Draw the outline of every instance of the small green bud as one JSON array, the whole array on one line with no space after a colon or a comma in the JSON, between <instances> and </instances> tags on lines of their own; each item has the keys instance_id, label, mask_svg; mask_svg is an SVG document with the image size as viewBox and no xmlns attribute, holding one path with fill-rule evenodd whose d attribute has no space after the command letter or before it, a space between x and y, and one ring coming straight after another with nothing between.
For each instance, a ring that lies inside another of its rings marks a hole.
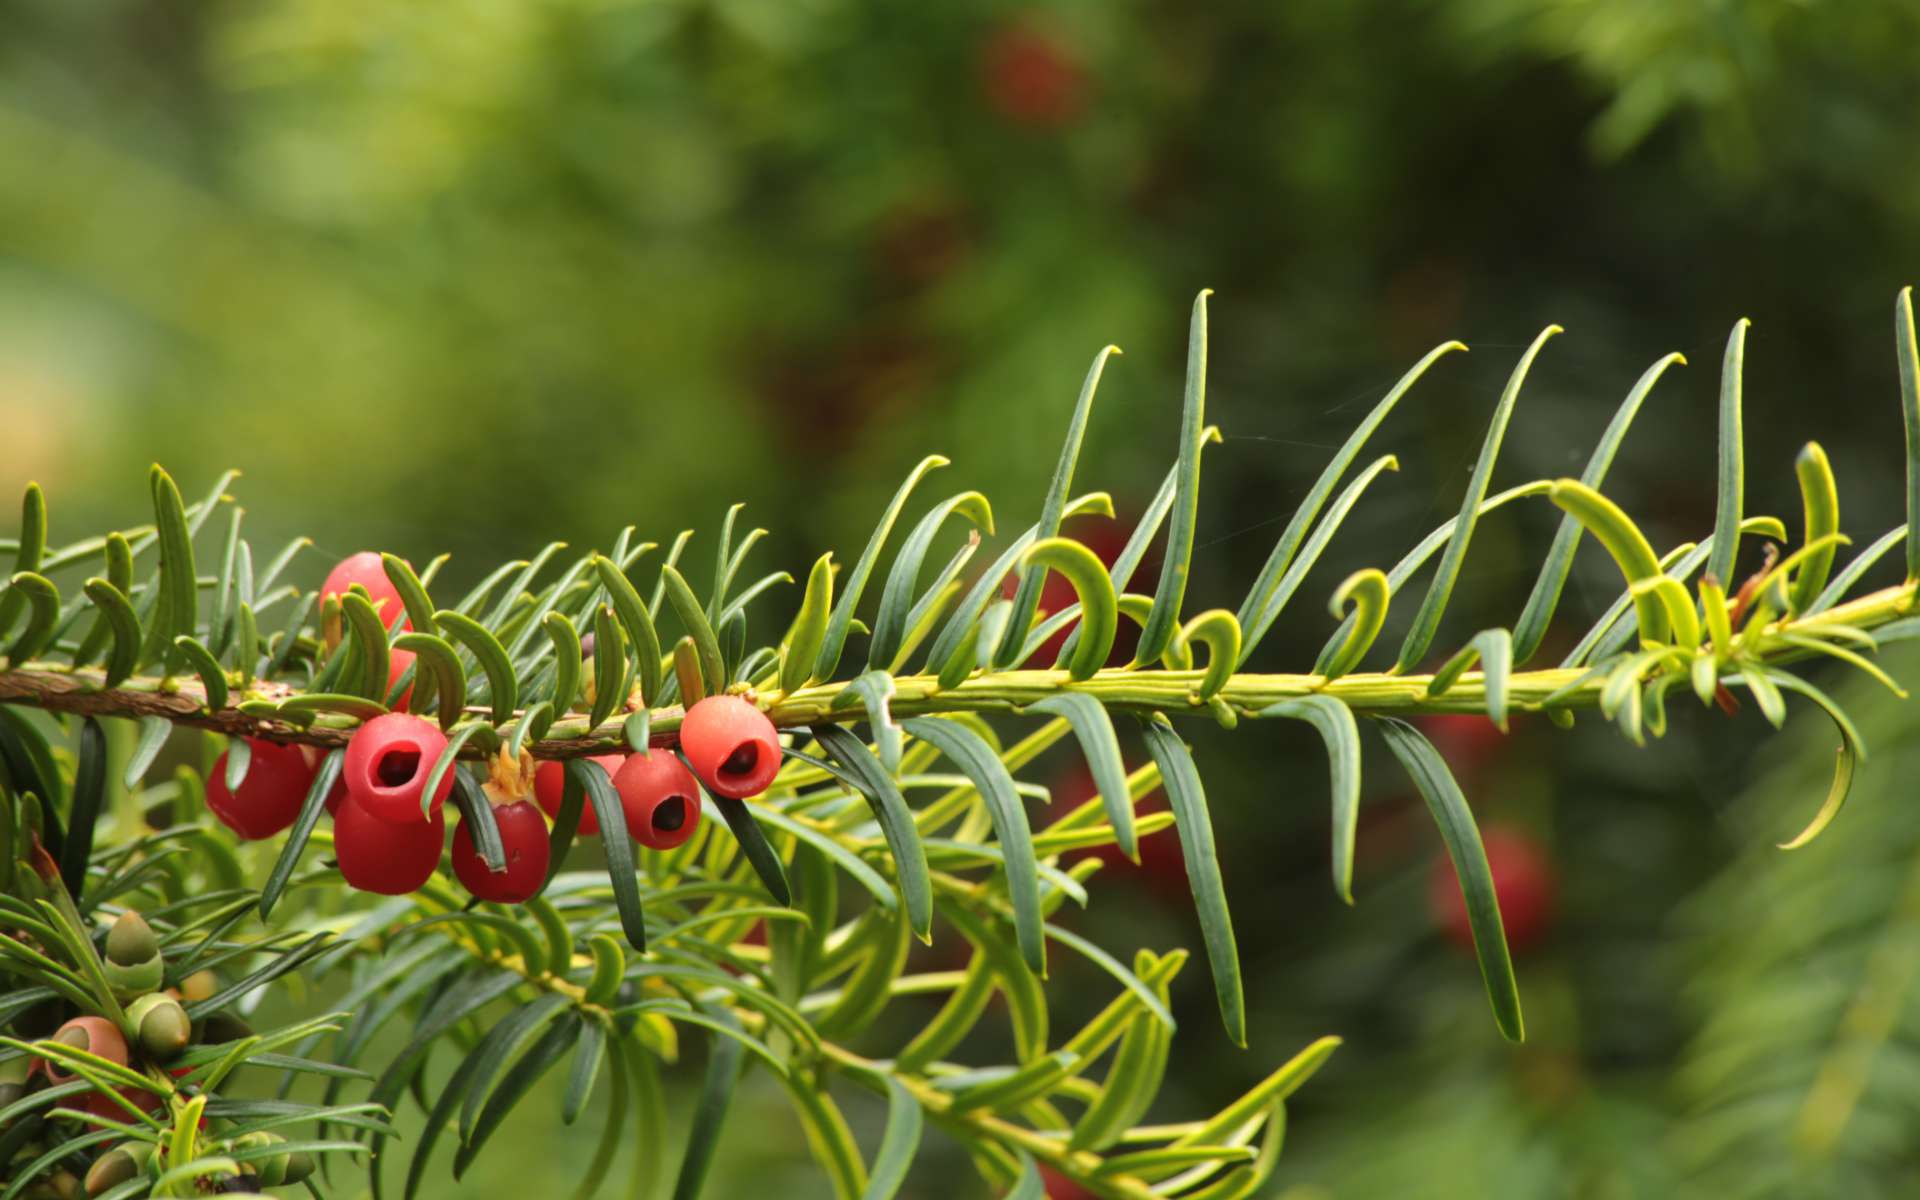
<instances>
[{"instance_id":1,"label":"small green bud","mask_svg":"<svg viewBox=\"0 0 1920 1200\"><path fill-rule=\"evenodd\" d=\"M86 1194L91 1197L98 1196L145 1173L154 1149L153 1144L127 1140L97 1159L85 1178Z\"/></svg>"},{"instance_id":2,"label":"small green bud","mask_svg":"<svg viewBox=\"0 0 1920 1200\"><path fill-rule=\"evenodd\" d=\"M252 1173L260 1186L269 1187L280 1186L285 1180L285 1172L288 1155L274 1154L263 1157L255 1157L242 1164L242 1170ZM283 1138L265 1131L259 1131L235 1138L231 1144L234 1150L265 1148L284 1142Z\"/></svg>"},{"instance_id":3,"label":"small green bud","mask_svg":"<svg viewBox=\"0 0 1920 1200\"><path fill-rule=\"evenodd\" d=\"M105 973L118 999L124 1001L159 988L164 974L164 964L158 940L148 923L136 911L128 910L115 921L106 938Z\"/></svg>"},{"instance_id":4,"label":"small green bud","mask_svg":"<svg viewBox=\"0 0 1920 1200\"><path fill-rule=\"evenodd\" d=\"M184 1009L177 1000L163 993L149 993L135 1001L127 1011L142 1049L150 1056L162 1062L169 1061L187 1046L191 1038L191 1023Z\"/></svg>"},{"instance_id":5,"label":"small green bud","mask_svg":"<svg viewBox=\"0 0 1920 1200\"><path fill-rule=\"evenodd\" d=\"M128 909L115 921L106 938L106 956L109 962L123 966L142 965L160 954L159 942L149 925L139 913Z\"/></svg>"}]
</instances>

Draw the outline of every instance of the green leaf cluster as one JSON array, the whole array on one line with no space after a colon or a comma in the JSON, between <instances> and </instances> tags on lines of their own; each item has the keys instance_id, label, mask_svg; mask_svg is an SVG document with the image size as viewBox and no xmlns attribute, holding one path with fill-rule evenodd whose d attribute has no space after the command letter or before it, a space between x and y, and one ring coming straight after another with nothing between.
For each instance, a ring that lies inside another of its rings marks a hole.
<instances>
[{"instance_id":1,"label":"green leaf cluster","mask_svg":"<svg viewBox=\"0 0 1920 1200\"><path fill-rule=\"evenodd\" d=\"M1505 435L1551 326L1524 351L1499 396L1457 513L1387 568L1365 567L1331 590L1335 628L1309 671L1249 671L1266 637L1392 454L1345 478L1393 408L1457 343L1436 347L1386 395L1341 448L1293 514L1240 606L1188 612L1207 424L1208 293L1193 302L1187 374L1165 484L1110 564L1072 534L1077 522L1114 515L1105 493L1072 491L1110 346L1093 359L1037 516L967 577L996 524L986 496L964 489L937 500L893 543L940 455L909 472L846 572L820 555L784 622L755 622L792 573L745 570L762 530L735 537L737 506L723 520L704 597L682 532L656 560L631 526L584 554L558 543L496 568L457 601L432 594L442 565L383 560L403 610L385 612L362 588L320 599L281 581L308 543L287 543L259 571L225 476L191 504L159 466L151 472L152 522L53 546L45 496L29 485L0 611L0 883L5 1061L50 1050L31 1026L51 1009L128 1022L94 960L100 923L123 909L145 912L167 945L168 975L225 967L237 980L188 1006L201 1024L268 987L341 986L338 1015L213 1043L185 1083L146 1075L170 1107L143 1127L40 1111L71 1094L41 1088L0 1110L0 1163L22 1179L92 1166L126 1138L155 1146L144 1180L161 1196L285 1151L257 1142L269 1122L314 1124L310 1153L369 1153L375 1194L417 1192L444 1144L458 1179L545 1076L564 1070L563 1122L580 1120L603 1094L601 1137L578 1194L594 1195L642 1130L626 1172L636 1188L698 1194L742 1076L760 1070L776 1078L836 1195L894 1195L926 1129L955 1138L993 1186L1031 1195L1041 1163L1104 1196L1241 1197L1257 1191L1278 1157L1286 1098L1333 1049L1325 1038L1207 1120L1143 1127L1172 1050L1168 987L1186 952L1129 947L1130 961L1075 934L1062 906L1086 906L1097 861L1072 854L1176 826L1219 1014L1232 1041L1251 1042L1233 915L1215 850L1214 804L1180 723L1308 722L1328 749L1334 886L1349 901L1368 731L1423 795L1458 876L1496 1026L1517 1042L1525 1026L1491 875L1468 799L1411 717L1433 712L1542 713L1560 725L1593 708L1637 743L1666 732L1666 695L1677 685L1726 710L1743 690L1775 726L1793 693L1831 717L1841 748L1824 804L1789 847L1806 845L1838 814L1866 747L1848 713L1789 666L1829 658L1894 686L1868 655L1913 633L1915 512L1835 572L1842 517L1827 456L1811 443L1794 464L1803 507L1801 544L1740 576L1742 539L1788 542L1782 520L1746 514L1741 384L1747 326L1736 325L1722 365L1715 529L1662 555L1602 485L1636 415L1677 354L1652 365L1623 402L1580 477L1492 488ZM500 752L569 761L545 893L518 908L470 904L439 875L414 896L370 904L338 887L322 816L345 743L362 720L403 706L449 733L434 779L453 773L457 808L489 862L501 855L476 760ZM675 851L634 850L617 796L587 754L673 751L688 706L723 691L748 697L780 728L786 759L768 792L750 801L711 798L698 834ZM1479 521L1522 499L1546 499L1565 513L1516 621L1443 642L1447 607ZM204 810L204 773L224 748L229 789L249 773L248 737L304 744L321 764L295 824L277 844L238 846ZM1619 566L1620 597L1557 667L1531 669L1585 534ZM1078 1029L1053 1029L1044 990L1052 945L1111 978L1111 1003ZM690 1139L677 1156L664 1143L663 1082L693 1032L711 1043ZM1072 741L1099 792L1075 807L1020 778L1036 757ZM1895 319L1912 477L1920 479L1920 418L1909 293ZM1391 665L1367 669L1397 593L1439 556ZM889 1121L877 1146L859 1146L839 1105L853 1091L885 1101ZM218 1085L242 1068L280 1076L274 1105L230 1099ZM1898 586L1851 596L1875 561L1904 540L1909 576ZM1012 1054L972 1058L996 996L1005 1002ZM875 1045L907 995L941 1000L906 1037ZM403 1157L384 1118L411 1100L427 1123ZM568 860L589 804L601 827L599 867ZM915 966L916 940L962 948L951 970ZM924 570L958 514L971 527L934 576ZM1071 582L1075 603L1041 611L1047 572ZM160 751L184 736L189 765L154 779ZM1160 570L1151 595L1127 590L1156 544ZM79 1057L95 1088L130 1081ZM325 1080L314 1103L290 1099L305 1074ZM1137 810L1159 788L1171 812Z\"/></svg>"}]
</instances>

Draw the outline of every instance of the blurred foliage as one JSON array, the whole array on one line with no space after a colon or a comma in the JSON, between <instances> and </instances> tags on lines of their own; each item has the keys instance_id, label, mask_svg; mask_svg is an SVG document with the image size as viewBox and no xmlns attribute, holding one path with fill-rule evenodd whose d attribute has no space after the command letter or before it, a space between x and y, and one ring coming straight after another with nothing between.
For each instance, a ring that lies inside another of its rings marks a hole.
<instances>
[{"instance_id":1,"label":"blurred foliage","mask_svg":"<svg viewBox=\"0 0 1920 1200\"><path fill-rule=\"evenodd\" d=\"M1823 741L1810 727L1767 755L1765 780L1741 815L1759 822L1749 850L1692 898L1682 912L1690 1013L1700 1021L1673 1079L1681 1120L1666 1136L1683 1176L1720 1195L1826 1197L1899 1194L1917 1166L1911 1130L1920 1118L1920 1061L1915 1058L1920 1031L1920 832L1905 807L1920 760L1920 732L1903 706L1874 698L1862 731L1874 751L1873 770L1855 796L1864 806L1834 841L1785 858L1766 854L1766 834L1805 801ZM1914 656L1898 658L1913 679Z\"/></svg>"},{"instance_id":2,"label":"blurred foliage","mask_svg":"<svg viewBox=\"0 0 1920 1200\"><path fill-rule=\"evenodd\" d=\"M1802 173L1867 201L1914 215L1914 163L1900 149L1909 143L1916 81L1908 48L1920 28L1920 12L1898 3L1863 3L1840 10L1800 0L1766 0L1738 5L1717 0L1466 0L1449 13L1459 32L1500 54L1521 47L1569 61L1611 95L1590 129L1591 145L1604 158L1616 159L1637 149L1671 119L1689 120L1701 151L1699 181L1718 190L1749 191L1778 182L1783 173Z\"/></svg>"},{"instance_id":3,"label":"blurred foliage","mask_svg":"<svg viewBox=\"0 0 1920 1200\"><path fill-rule=\"evenodd\" d=\"M1040 496L1064 409L1093 350L1121 343L1086 450L1136 512L1163 466L1155 449L1177 420L1184 306L1197 286L1216 286L1211 412L1229 438L1210 458L1195 607L1234 597L1336 435L1422 350L1455 335L1475 346L1385 431L1408 473L1354 513L1349 544L1397 547L1450 512L1487 412L1519 346L1549 319L1569 327L1536 367L1506 450L1514 479L1575 465L1639 369L1674 348L1696 364L1663 385L1614 473L1659 541L1697 534L1710 517L1713 362L1734 317L1757 318L1748 382L1754 509L1791 514L1790 453L1816 430L1836 462L1849 532L1890 525L1900 485L1884 301L1920 273L1920 10L1896 0L1460 0L1456 3L894 5L870 0L545 0L500 4L0 0L0 468L0 478L59 484L74 528L137 505L138 466L160 457L190 481L239 465L260 508L321 537L308 582L352 528L403 554L453 547L449 576L558 536L586 543L633 519L658 534L748 499L784 567L858 544L867 516L921 451L953 455L955 484ZM1738 854L1745 892L1712 935L1761 956L1772 946L1739 912L1826 886L1867 905L1880 876L1839 870L1854 845L1893 856L1895 755L1877 755L1828 841L1786 859L1767 845L1791 823L1729 827L1758 717L1731 733L1695 720L1649 751L1623 755L1613 734L1522 725L1504 742L1450 748L1480 807L1539 831L1564 873L1556 939L1522 966L1533 1043L1517 1055L1497 1046L1473 970L1428 932L1422 898L1431 843L1408 796L1369 795L1357 910L1326 889L1318 750L1309 731L1281 730L1251 759L1210 747L1235 896L1274 919L1243 934L1255 984L1257 1046L1339 1031L1348 1047L1296 1109L1286 1173L1306 1194L1369 1196L1446 1181L1445 1195L1674 1195L1646 1148L1669 1132L1667 1075L1684 1051L1683 1094L1711 1102L1696 1022L1746 992L1754 1022L1794 1020L1778 973L1819 962L1695 964L1670 945L1677 900ZM1541 509L1482 525L1457 604L1513 595L1555 516ZM1193 1074L1251 1082L1259 1067L1191 1020ZM1140 887L1133 941L1193 941L1188 915ZM1612 567L1590 552L1576 566L1569 603L1605 604ZM1379 1129L1427 1129L1438 1157L1379 1152ZM1262 654L1282 664L1319 644L1318 614ZM1898 1194L1885 1165L1844 1177L1853 1195ZM1786 1153L1794 1117L1777 1111L1757 1125ZM1205 981L1186 978L1183 1012L1206 1012ZM1112 867L1104 887L1152 878ZM1697 973L1704 1010L1679 1003ZM1326 581L1365 563L1328 558ZM1767 1155L1725 1156L1759 1174Z\"/></svg>"},{"instance_id":4,"label":"blurred foliage","mask_svg":"<svg viewBox=\"0 0 1920 1200\"><path fill-rule=\"evenodd\" d=\"M1279 1197L1422 1195L1813 1198L1905 1195L1915 1164L1912 1130L1920 1115L1914 1060L1920 956L1914 881L1920 836L1904 803L1920 759L1911 709L1865 679L1837 688L1873 753L1844 815L1819 842L1787 854L1773 845L1807 815L1828 784L1832 728L1809 714L1761 754L1757 786L1726 802L1713 829L1682 813L1671 822L1695 825L1689 859L1722 863L1678 905L1666 883L1603 840L1563 854L1572 895L1558 946L1522 967L1531 1041L1512 1053L1475 1022L1478 995L1458 971L1399 980L1397 997L1426 996L1417 1016L1400 1015L1402 1045L1373 1038L1370 1062L1346 1054L1340 1087L1318 1086L1295 1105L1328 1104L1328 1113L1296 1115L1295 1124L1323 1132L1294 1142L1280 1172ZM1616 818L1643 838L1638 853L1660 855L1648 814L1628 808ZM1887 654L1887 669L1911 680L1920 660L1905 647ZM1634 935L1649 908L1675 916L1656 936ZM1398 1103L1381 1103L1409 1073L1422 1082ZM1562 835L1593 818L1565 813ZM1388 930L1369 938L1375 954L1396 935ZM1655 906L1634 893L1645 884L1657 888ZM1592 978L1600 970L1620 976L1609 985Z\"/></svg>"}]
</instances>

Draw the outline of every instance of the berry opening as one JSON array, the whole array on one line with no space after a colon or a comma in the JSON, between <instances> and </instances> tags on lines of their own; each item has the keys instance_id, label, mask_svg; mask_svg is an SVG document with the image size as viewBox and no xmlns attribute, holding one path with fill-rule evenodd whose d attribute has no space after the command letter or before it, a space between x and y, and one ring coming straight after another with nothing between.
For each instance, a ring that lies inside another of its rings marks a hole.
<instances>
[{"instance_id":1,"label":"berry opening","mask_svg":"<svg viewBox=\"0 0 1920 1200\"><path fill-rule=\"evenodd\" d=\"M418 772L421 756L417 749L397 747L384 753L376 765L376 775L383 786L398 787L411 781Z\"/></svg>"},{"instance_id":2,"label":"berry opening","mask_svg":"<svg viewBox=\"0 0 1920 1200\"><path fill-rule=\"evenodd\" d=\"M770 718L742 695L710 695L692 706L681 720L680 743L688 765L708 789L723 797L741 799L764 791L780 768L782 754L777 731Z\"/></svg>"},{"instance_id":3,"label":"berry opening","mask_svg":"<svg viewBox=\"0 0 1920 1200\"><path fill-rule=\"evenodd\" d=\"M654 809L649 820L655 830L665 833L675 832L683 827L687 819L688 805L686 798L677 795L664 798Z\"/></svg>"},{"instance_id":4,"label":"berry opening","mask_svg":"<svg viewBox=\"0 0 1920 1200\"><path fill-rule=\"evenodd\" d=\"M759 747L755 742L749 741L741 744L726 758L721 767L721 773L725 775L750 775L757 765L759 758Z\"/></svg>"}]
</instances>

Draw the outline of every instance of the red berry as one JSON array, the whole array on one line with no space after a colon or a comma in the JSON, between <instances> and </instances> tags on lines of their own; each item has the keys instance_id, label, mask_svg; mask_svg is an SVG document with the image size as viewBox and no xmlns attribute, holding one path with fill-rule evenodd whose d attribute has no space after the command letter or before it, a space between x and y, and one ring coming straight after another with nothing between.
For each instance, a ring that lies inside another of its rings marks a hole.
<instances>
[{"instance_id":1,"label":"red berry","mask_svg":"<svg viewBox=\"0 0 1920 1200\"><path fill-rule=\"evenodd\" d=\"M1517 955L1540 943L1551 926L1556 888L1551 863L1542 847L1531 836L1514 828L1494 825L1482 828L1482 838L1509 948ZM1429 878L1429 907L1446 937L1461 947L1472 950L1473 942L1465 905L1450 858L1443 854L1436 862Z\"/></svg>"},{"instance_id":2,"label":"red berry","mask_svg":"<svg viewBox=\"0 0 1920 1200\"><path fill-rule=\"evenodd\" d=\"M681 747L694 771L709 790L719 795L739 800L764 792L780 768L781 752L776 729L768 717L751 702L738 695L709 696L693 706L683 718L679 734Z\"/></svg>"},{"instance_id":3,"label":"red berry","mask_svg":"<svg viewBox=\"0 0 1920 1200\"><path fill-rule=\"evenodd\" d=\"M988 101L1008 122L1036 129L1061 129L1078 120L1086 101L1086 77L1079 62L1062 41L1028 22L1017 22L1001 28L987 40L980 58L981 82Z\"/></svg>"},{"instance_id":4,"label":"red berry","mask_svg":"<svg viewBox=\"0 0 1920 1200\"><path fill-rule=\"evenodd\" d=\"M256 840L271 837L290 827L298 817L315 771L299 748L250 737L251 760L237 795L226 787L227 753L223 752L215 762L206 787L208 808L219 820L243 839Z\"/></svg>"},{"instance_id":5,"label":"red berry","mask_svg":"<svg viewBox=\"0 0 1920 1200\"><path fill-rule=\"evenodd\" d=\"M535 799L549 817L557 817L563 797L565 763L555 760L545 760L536 768L534 784ZM588 799L583 805L578 830L581 835L596 836L599 832L599 822L591 803ZM612 778L624 761L619 755L592 756L588 761L597 764Z\"/></svg>"},{"instance_id":6,"label":"red berry","mask_svg":"<svg viewBox=\"0 0 1920 1200\"><path fill-rule=\"evenodd\" d=\"M629 756L612 778L620 797L629 835L645 847L668 851L685 843L697 829L701 818L700 791L694 776L674 753L663 748Z\"/></svg>"},{"instance_id":7,"label":"red berry","mask_svg":"<svg viewBox=\"0 0 1920 1200\"><path fill-rule=\"evenodd\" d=\"M329 817L336 815L341 802L346 798L344 771L335 777L335 781L324 801L324 807ZM322 752L312 746L301 746L300 751L310 774L316 774L323 759Z\"/></svg>"},{"instance_id":8,"label":"red berry","mask_svg":"<svg viewBox=\"0 0 1920 1200\"><path fill-rule=\"evenodd\" d=\"M88 1052L124 1067L128 1061L128 1047L118 1027L107 1019L95 1016L79 1016L59 1026L51 1039L74 1049ZM79 1077L51 1059L43 1061L45 1073L50 1082L57 1084L67 1083Z\"/></svg>"},{"instance_id":9,"label":"red berry","mask_svg":"<svg viewBox=\"0 0 1920 1200\"><path fill-rule=\"evenodd\" d=\"M391 628L396 618L401 617L399 630L412 630L411 623L401 616L405 606L398 592L388 577L380 553L365 551L350 556L340 562L330 571L321 588L322 601L344 595L355 583L365 589L383 624ZM328 641L337 643L337 631Z\"/></svg>"},{"instance_id":10,"label":"red berry","mask_svg":"<svg viewBox=\"0 0 1920 1200\"><path fill-rule=\"evenodd\" d=\"M399 682L402 676L415 662L415 653L399 649L389 649L389 694ZM394 701L393 707L397 710L406 708L413 693L414 684L409 684L408 688Z\"/></svg>"},{"instance_id":11,"label":"red berry","mask_svg":"<svg viewBox=\"0 0 1920 1200\"><path fill-rule=\"evenodd\" d=\"M115 1089L121 1097L149 1114L157 1114L167 1109L167 1100L158 1093L144 1088L120 1087ZM86 1110L96 1116L123 1122L129 1121L129 1114L126 1108L117 1103L105 1092L97 1090L87 1096ZM192 1068L169 1068L168 1073L177 1079L188 1073ZM203 1116L201 1123L204 1129L205 1120Z\"/></svg>"},{"instance_id":12,"label":"red berry","mask_svg":"<svg viewBox=\"0 0 1920 1200\"><path fill-rule=\"evenodd\" d=\"M86 1094L86 1112L114 1121L127 1121L130 1115L104 1092L96 1090ZM134 1107L154 1114L168 1105L157 1093L128 1087L113 1090L124 1096Z\"/></svg>"},{"instance_id":13,"label":"red berry","mask_svg":"<svg viewBox=\"0 0 1920 1200\"><path fill-rule=\"evenodd\" d=\"M386 713L364 723L351 737L344 759L342 777L348 795L362 806L367 814L392 823L421 824L424 820L421 802L427 779L448 742L437 725L419 717L403 713ZM442 776L428 807L436 820L454 782L451 769Z\"/></svg>"},{"instance_id":14,"label":"red berry","mask_svg":"<svg viewBox=\"0 0 1920 1200\"><path fill-rule=\"evenodd\" d=\"M444 840L445 818L437 808L429 821L396 824L369 814L358 796L350 793L336 815L334 827L335 852L341 874L351 887L388 896L416 891L430 879L438 865Z\"/></svg>"},{"instance_id":15,"label":"red berry","mask_svg":"<svg viewBox=\"0 0 1920 1200\"><path fill-rule=\"evenodd\" d=\"M1039 1168L1048 1200L1091 1200L1093 1194L1051 1166L1041 1165Z\"/></svg>"},{"instance_id":16,"label":"red berry","mask_svg":"<svg viewBox=\"0 0 1920 1200\"><path fill-rule=\"evenodd\" d=\"M483 900L509 904L522 903L539 893L545 881L550 859L548 824L535 804L522 800L492 807L505 854L506 868L503 872L492 872L476 847L469 824L464 820L457 826L453 841L452 863L455 874L471 895Z\"/></svg>"}]
</instances>

